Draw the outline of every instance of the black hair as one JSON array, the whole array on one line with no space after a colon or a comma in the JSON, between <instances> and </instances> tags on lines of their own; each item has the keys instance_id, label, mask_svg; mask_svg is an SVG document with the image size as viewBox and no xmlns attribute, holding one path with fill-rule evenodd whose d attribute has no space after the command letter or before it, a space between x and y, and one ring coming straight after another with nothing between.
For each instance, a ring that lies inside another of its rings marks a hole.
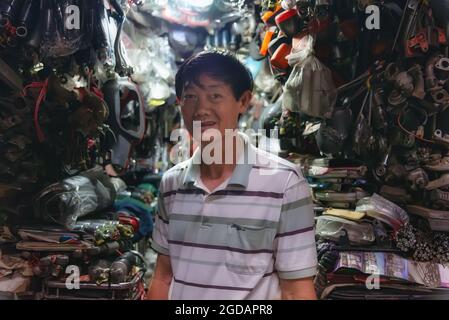
<instances>
[{"instance_id":1,"label":"black hair","mask_svg":"<svg viewBox=\"0 0 449 320\"><path fill-rule=\"evenodd\" d=\"M230 85L236 100L240 99L243 93L248 90L253 91L253 78L250 72L236 57L236 56L228 51L218 50L206 50L208 51L203 51L187 59L180 67L176 75L175 82L176 95L179 99L181 97L186 83L191 82L199 85L199 77L204 74L208 75L215 79L222 81L225 83Z\"/></svg>"}]
</instances>

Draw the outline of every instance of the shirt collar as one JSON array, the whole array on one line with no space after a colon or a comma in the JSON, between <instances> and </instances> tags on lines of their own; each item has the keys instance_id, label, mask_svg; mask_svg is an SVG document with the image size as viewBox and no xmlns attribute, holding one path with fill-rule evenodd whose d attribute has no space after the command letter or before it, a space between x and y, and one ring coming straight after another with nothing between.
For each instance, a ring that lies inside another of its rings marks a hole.
<instances>
[{"instance_id":1,"label":"shirt collar","mask_svg":"<svg viewBox=\"0 0 449 320\"><path fill-rule=\"evenodd\" d=\"M239 185L245 188L248 188L249 177L253 164L255 160L255 151L249 140L248 136L240 132L239 131L239 136L243 139L244 143L244 152L240 156L238 160L235 168L229 180L228 185ZM197 148L192 157L188 161L186 169L186 173L183 182L184 186L189 183L195 183L199 176L200 172L200 165L201 155L200 148Z\"/></svg>"},{"instance_id":2,"label":"shirt collar","mask_svg":"<svg viewBox=\"0 0 449 320\"><path fill-rule=\"evenodd\" d=\"M189 183L194 183L199 175L200 170L198 163L200 163L201 158L201 154L199 146L195 151L192 157L188 160L187 164L186 171L183 182L184 186L185 185Z\"/></svg>"}]
</instances>

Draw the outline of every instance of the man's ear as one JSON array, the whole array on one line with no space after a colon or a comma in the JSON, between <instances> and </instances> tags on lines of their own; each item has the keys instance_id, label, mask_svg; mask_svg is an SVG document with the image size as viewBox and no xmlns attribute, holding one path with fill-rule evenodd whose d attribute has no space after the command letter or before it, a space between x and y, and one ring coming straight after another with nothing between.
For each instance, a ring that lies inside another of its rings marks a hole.
<instances>
[{"instance_id":1,"label":"man's ear","mask_svg":"<svg viewBox=\"0 0 449 320\"><path fill-rule=\"evenodd\" d=\"M252 92L250 90L246 90L242 95L239 100L240 102L240 110L239 110L241 114L245 112L247 109L253 96Z\"/></svg>"}]
</instances>

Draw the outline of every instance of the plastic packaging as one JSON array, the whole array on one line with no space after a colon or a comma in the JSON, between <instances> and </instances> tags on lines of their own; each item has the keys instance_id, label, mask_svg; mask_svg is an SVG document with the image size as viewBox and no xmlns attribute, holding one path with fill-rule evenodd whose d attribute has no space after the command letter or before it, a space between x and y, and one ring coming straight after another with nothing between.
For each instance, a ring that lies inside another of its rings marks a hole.
<instances>
[{"instance_id":1,"label":"plastic packaging","mask_svg":"<svg viewBox=\"0 0 449 320\"><path fill-rule=\"evenodd\" d=\"M366 222L355 222L334 216L325 215L317 218L316 230L316 234L321 237L326 239L335 241L339 241L341 236L344 236L347 232L347 236L351 244L356 245L365 245L372 244L375 240L375 236L373 227L370 223Z\"/></svg>"},{"instance_id":2,"label":"plastic packaging","mask_svg":"<svg viewBox=\"0 0 449 320\"><path fill-rule=\"evenodd\" d=\"M290 65L293 66L304 61L309 56L313 55L314 51L315 38L311 35L307 35L300 37L294 37L292 40L292 48L291 52L287 57Z\"/></svg>"},{"instance_id":3,"label":"plastic packaging","mask_svg":"<svg viewBox=\"0 0 449 320\"><path fill-rule=\"evenodd\" d=\"M43 6L44 18L42 22L41 29L42 34L40 52L43 57L62 57L72 55L81 48L83 41L83 31L80 24L78 27L75 22L73 22L69 15L67 20L65 11L67 7L75 3L72 1L52 2L47 0L42 2ZM68 23L74 25L67 29Z\"/></svg>"},{"instance_id":4,"label":"plastic packaging","mask_svg":"<svg viewBox=\"0 0 449 320\"><path fill-rule=\"evenodd\" d=\"M392 202L384 198L377 194L373 194L373 196L364 198L360 200L357 204L356 211L365 212L369 216L381 221L392 227L395 230L399 229L405 223L409 222L409 217L407 213L401 208Z\"/></svg>"},{"instance_id":5,"label":"plastic packaging","mask_svg":"<svg viewBox=\"0 0 449 320\"><path fill-rule=\"evenodd\" d=\"M293 9L296 5L296 1L294 0L282 0L281 5L284 10L286 10Z\"/></svg>"},{"instance_id":6,"label":"plastic packaging","mask_svg":"<svg viewBox=\"0 0 449 320\"><path fill-rule=\"evenodd\" d=\"M331 71L314 56L312 55L313 39L308 36L305 40L305 45L302 50L292 49L292 53L287 57L290 65L295 65L284 87L283 108L293 112L301 112L309 116L319 118L330 118L332 114L336 101L337 95L336 89L332 78Z\"/></svg>"},{"instance_id":7,"label":"plastic packaging","mask_svg":"<svg viewBox=\"0 0 449 320\"><path fill-rule=\"evenodd\" d=\"M101 167L96 167L77 176L71 177L49 186L40 192L34 200L34 206L36 218L42 218L47 221L55 222L64 226L69 229L73 228L78 218L86 215L90 213L104 209L112 205L118 192L126 189L126 185L120 178L111 178L104 173Z\"/></svg>"},{"instance_id":8,"label":"plastic packaging","mask_svg":"<svg viewBox=\"0 0 449 320\"><path fill-rule=\"evenodd\" d=\"M133 267L134 266L138 265L139 261L139 256L133 252L129 251L118 258L113 262L110 268L111 278L111 283L122 283L126 281Z\"/></svg>"}]
</instances>

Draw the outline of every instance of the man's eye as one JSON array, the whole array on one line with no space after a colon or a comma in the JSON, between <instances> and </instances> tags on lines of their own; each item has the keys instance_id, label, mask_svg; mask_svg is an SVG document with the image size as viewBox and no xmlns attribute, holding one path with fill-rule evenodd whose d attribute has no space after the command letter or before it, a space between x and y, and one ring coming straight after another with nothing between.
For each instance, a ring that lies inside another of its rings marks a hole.
<instances>
[{"instance_id":1,"label":"man's eye","mask_svg":"<svg viewBox=\"0 0 449 320\"><path fill-rule=\"evenodd\" d=\"M197 97L193 94L185 94L184 97L184 99L194 99Z\"/></svg>"},{"instance_id":2,"label":"man's eye","mask_svg":"<svg viewBox=\"0 0 449 320\"><path fill-rule=\"evenodd\" d=\"M222 97L222 95L220 94L213 94L211 95L213 99L218 99Z\"/></svg>"}]
</instances>

